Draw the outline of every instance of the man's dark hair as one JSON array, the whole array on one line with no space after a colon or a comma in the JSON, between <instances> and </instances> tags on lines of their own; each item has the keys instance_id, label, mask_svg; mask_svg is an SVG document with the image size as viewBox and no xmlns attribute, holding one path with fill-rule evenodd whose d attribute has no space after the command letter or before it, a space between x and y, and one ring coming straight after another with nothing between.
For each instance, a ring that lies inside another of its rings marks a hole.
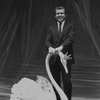
<instances>
[{"instance_id":1,"label":"man's dark hair","mask_svg":"<svg viewBox=\"0 0 100 100\"><path fill-rule=\"evenodd\" d=\"M64 13L65 12L65 8L63 6L59 6L55 8L55 13L56 11L57 10L64 9Z\"/></svg>"}]
</instances>

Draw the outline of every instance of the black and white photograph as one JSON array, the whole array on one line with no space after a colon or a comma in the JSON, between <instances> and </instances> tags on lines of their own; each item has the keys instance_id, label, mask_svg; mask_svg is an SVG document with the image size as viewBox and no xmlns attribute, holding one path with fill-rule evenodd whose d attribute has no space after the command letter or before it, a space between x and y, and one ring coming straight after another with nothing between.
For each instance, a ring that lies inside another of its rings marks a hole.
<instances>
[{"instance_id":1,"label":"black and white photograph","mask_svg":"<svg viewBox=\"0 0 100 100\"><path fill-rule=\"evenodd\" d=\"M100 100L100 0L0 0L0 100Z\"/></svg>"}]
</instances>

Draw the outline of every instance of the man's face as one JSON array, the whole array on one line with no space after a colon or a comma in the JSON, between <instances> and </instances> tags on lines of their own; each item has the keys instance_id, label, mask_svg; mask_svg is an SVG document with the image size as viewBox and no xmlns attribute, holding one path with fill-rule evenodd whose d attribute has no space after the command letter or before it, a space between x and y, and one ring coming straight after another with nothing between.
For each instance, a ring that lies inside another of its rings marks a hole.
<instances>
[{"instance_id":1,"label":"man's face","mask_svg":"<svg viewBox=\"0 0 100 100\"><path fill-rule=\"evenodd\" d=\"M56 19L60 22L62 22L65 18L66 17L64 9L57 9L56 12Z\"/></svg>"}]
</instances>

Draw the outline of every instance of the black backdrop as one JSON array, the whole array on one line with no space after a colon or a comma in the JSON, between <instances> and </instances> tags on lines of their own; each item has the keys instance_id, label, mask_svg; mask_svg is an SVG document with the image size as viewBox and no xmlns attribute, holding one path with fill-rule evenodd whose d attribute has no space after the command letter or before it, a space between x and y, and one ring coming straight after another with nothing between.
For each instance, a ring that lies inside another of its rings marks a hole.
<instances>
[{"instance_id":1,"label":"black backdrop","mask_svg":"<svg viewBox=\"0 0 100 100\"><path fill-rule=\"evenodd\" d=\"M81 80L82 78L85 80L91 80L98 83L99 79L100 80L99 76L100 72L100 41L99 43L100 37L100 5L99 0L0 0L0 73L6 76L7 77L16 77L26 69L27 69L29 63L30 64L37 64L39 69L42 64L44 67L44 63L45 57L47 53L45 45L45 39L47 31L47 27L51 24L53 23L55 14L54 10L56 6L60 5L65 7L68 16L68 20L72 20L75 24L76 30L76 38L73 46L75 58L76 63L73 66L73 71L72 76L73 80L77 79Z\"/></svg>"},{"instance_id":2,"label":"black backdrop","mask_svg":"<svg viewBox=\"0 0 100 100\"><path fill-rule=\"evenodd\" d=\"M60 4L66 8L68 17L70 14L70 20L72 16L73 21L75 18L75 5L73 1L69 0L68 1L64 0L63 1L57 0L15 0L1 0L0 3L0 8L1 6L0 13L0 55L0 72L8 76L15 76L15 73L25 69L28 67L28 64L38 64L36 65L44 64L46 53L47 55L47 51L45 45L45 39L47 31L48 26L55 20L54 15L55 17L55 11L54 11L56 6L60 5Z\"/></svg>"}]
</instances>

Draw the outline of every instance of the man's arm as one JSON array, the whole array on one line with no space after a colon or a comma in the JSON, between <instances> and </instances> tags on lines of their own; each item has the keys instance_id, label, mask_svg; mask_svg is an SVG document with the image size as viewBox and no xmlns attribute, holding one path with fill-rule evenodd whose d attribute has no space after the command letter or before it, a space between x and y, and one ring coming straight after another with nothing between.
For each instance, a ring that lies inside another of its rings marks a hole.
<instances>
[{"instance_id":1,"label":"man's arm","mask_svg":"<svg viewBox=\"0 0 100 100\"><path fill-rule=\"evenodd\" d=\"M52 47L51 40L51 33L50 28L49 26L48 33L47 34L45 43L47 48Z\"/></svg>"},{"instance_id":2,"label":"man's arm","mask_svg":"<svg viewBox=\"0 0 100 100\"><path fill-rule=\"evenodd\" d=\"M69 31L68 38L66 38L66 40L60 45L62 46L57 47L56 50L61 51L63 50L66 45L70 45L69 44L74 42L75 34L75 28L73 24L69 27Z\"/></svg>"},{"instance_id":3,"label":"man's arm","mask_svg":"<svg viewBox=\"0 0 100 100\"><path fill-rule=\"evenodd\" d=\"M69 27L69 31L68 38L62 43L63 47L67 45L69 45L69 44L74 42L75 34L75 26L73 24Z\"/></svg>"},{"instance_id":4,"label":"man's arm","mask_svg":"<svg viewBox=\"0 0 100 100\"><path fill-rule=\"evenodd\" d=\"M52 46L51 40L52 40L51 34L50 27L49 27L46 39L46 47L48 48L48 52L51 53L53 53L54 55L55 51L55 50Z\"/></svg>"}]
</instances>

